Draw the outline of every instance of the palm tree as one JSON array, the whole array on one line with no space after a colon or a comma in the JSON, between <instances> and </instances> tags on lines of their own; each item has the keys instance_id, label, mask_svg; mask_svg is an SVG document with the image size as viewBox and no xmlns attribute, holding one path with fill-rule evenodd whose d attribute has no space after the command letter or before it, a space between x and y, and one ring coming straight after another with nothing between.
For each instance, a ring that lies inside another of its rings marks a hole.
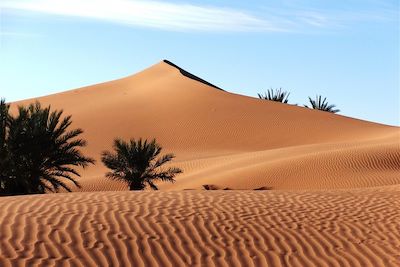
<instances>
[{"instance_id":1,"label":"palm tree","mask_svg":"<svg viewBox=\"0 0 400 267\"><path fill-rule=\"evenodd\" d=\"M70 192L71 190L63 180L67 180L79 187L79 183L75 180L74 176L80 176L74 167L84 167L94 163L93 159L84 156L78 148L86 146L86 141L78 138L83 132L81 129L68 130L72 122L70 116L61 118L63 111L50 111L50 106L42 109L41 104L37 102L26 107L22 106L18 107L18 115L14 117L10 115L9 124L5 132L5 140L6 154L9 159L9 168L4 169L6 173L4 185L2 188L3 194L20 194L43 193L47 191L58 192L61 187Z\"/></svg>"},{"instance_id":2,"label":"palm tree","mask_svg":"<svg viewBox=\"0 0 400 267\"><path fill-rule=\"evenodd\" d=\"M159 180L163 181L174 182L174 176L182 172L181 169L173 167L162 169L161 166L170 161L175 157L173 154L167 154L159 157L162 148L154 139L149 142L140 138L139 140L131 139L128 143L120 139L115 139L113 146L115 153L104 151L102 154L102 161L105 165L107 167L113 171L106 173L106 177L113 179L122 181L128 184L130 190L143 190L147 185L154 190L158 190L158 187L153 183Z\"/></svg>"},{"instance_id":3,"label":"palm tree","mask_svg":"<svg viewBox=\"0 0 400 267\"><path fill-rule=\"evenodd\" d=\"M272 89L266 90L268 91L263 94L258 94L258 97L261 99L274 101L284 103L288 103L288 98L290 94L290 93L286 91L282 91L282 88L276 89L275 90L271 88Z\"/></svg>"},{"instance_id":4,"label":"palm tree","mask_svg":"<svg viewBox=\"0 0 400 267\"><path fill-rule=\"evenodd\" d=\"M10 164L10 160L9 156L8 149L6 142L7 130L9 126L10 120L9 109L9 105L5 103L5 99L1 99L0 102L0 195L5 193L5 188L8 188L8 176L7 172L9 172L12 168Z\"/></svg>"},{"instance_id":5,"label":"palm tree","mask_svg":"<svg viewBox=\"0 0 400 267\"><path fill-rule=\"evenodd\" d=\"M332 113L336 113L340 111L339 109L335 109L336 106L332 104L330 106L326 100L326 96L322 101L322 97L321 95L317 95L315 100L311 99L311 97L308 97L311 104L311 106L304 105L305 107L319 110L324 111L330 112Z\"/></svg>"}]
</instances>

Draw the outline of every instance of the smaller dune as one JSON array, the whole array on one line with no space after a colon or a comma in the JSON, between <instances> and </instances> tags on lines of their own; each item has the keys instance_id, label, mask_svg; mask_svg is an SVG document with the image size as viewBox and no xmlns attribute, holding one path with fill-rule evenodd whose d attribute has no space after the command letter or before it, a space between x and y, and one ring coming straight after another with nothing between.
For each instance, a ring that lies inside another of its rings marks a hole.
<instances>
[{"instance_id":1,"label":"smaller dune","mask_svg":"<svg viewBox=\"0 0 400 267\"><path fill-rule=\"evenodd\" d=\"M344 266L380 267L400 266L400 186L383 187L366 189L319 191L219 191L103 192L77 193L14 197L4 197L0 199L0 266L6 267L17 266L208 266Z\"/></svg>"}]
</instances>

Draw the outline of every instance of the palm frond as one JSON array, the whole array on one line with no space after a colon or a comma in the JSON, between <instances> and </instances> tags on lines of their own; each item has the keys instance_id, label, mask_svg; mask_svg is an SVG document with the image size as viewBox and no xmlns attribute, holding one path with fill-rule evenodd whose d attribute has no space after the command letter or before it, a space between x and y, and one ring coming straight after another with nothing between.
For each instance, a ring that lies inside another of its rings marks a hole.
<instances>
[{"instance_id":1,"label":"palm frond","mask_svg":"<svg viewBox=\"0 0 400 267\"><path fill-rule=\"evenodd\" d=\"M162 151L162 147L157 143L155 139L149 140L140 138L138 139L131 139L127 142L121 139L115 139L113 146L114 152L107 151L103 151L101 159L104 165L111 170L106 175L108 178L126 182L131 190L140 190L144 189L146 185L153 189L157 188L153 182L159 180L173 182L175 175L182 172L179 168L170 168L165 171L158 170L160 167L175 158L173 154L168 154L158 157Z\"/></svg>"},{"instance_id":2,"label":"palm frond","mask_svg":"<svg viewBox=\"0 0 400 267\"><path fill-rule=\"evenodd\" d=\"M288 98L290 94L289 92L285 91L282 90L282 88L276 89L271 89L273 88L269 89L264 94L260 94L259 92L258 97L261 99L267 100L284 103L288 103Z\"/></svg>"},{"instance_id":3,"label":"palm frond","mask_svg":"<svg viewBox=\"0 0 400 267\"><path fill-rule=\"evenodd\" d=\"M154 169L157 168L170 161L174 158L175 158L175 155L170 153L171 154L167 154L161 157L156 160L153 167Z\"/></svg>"},{"instance_id":4,"label":"palm frond","mask_svg":"<svg viewBox=\"0 0 400 267\"><path fill-rule=\"evenodd\" d=\"M311 105L310 106L306 105L304 105L304 107L318 110L334 113L337 113L341 111L339 109L335 109L336 106L328 103L326 97L323 100L321 95L317 95L315 99L313 99L310 97L308 97L309 101Z\"/></svg>"},{"instance_id":5,"label":"palm frond","mask_svg":"<svg viewBox=\"0 0 400 267\"><path fill-rule=\"evenodd\" d=\"M84 132L80 129L75 129L67 131L71 124L71 116L67 116L62 119L63 111L51 111L50 106L43 108L38 101L27 106L19 106L17 116L11 116L8 124L6 141L10 160L13 167L8 169L7 178L8 189L2 188L10 194L45 193L45 191L58 192L61 187L70 192L71 190L63 180L66 180L79 187L79 183L73 178L81 176L74 167L80 166L84 168L90 164L95 163L93 159L83 155L79 148L86 146L86 141L77 137Z\"/></svg>"}]
</instances>

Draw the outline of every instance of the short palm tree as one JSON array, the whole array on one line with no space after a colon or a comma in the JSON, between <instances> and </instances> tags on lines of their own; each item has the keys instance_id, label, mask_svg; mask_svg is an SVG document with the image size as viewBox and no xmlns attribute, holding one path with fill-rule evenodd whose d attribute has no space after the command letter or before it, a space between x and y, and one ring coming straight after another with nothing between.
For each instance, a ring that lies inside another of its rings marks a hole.
<instances>
[{"instance_id":1,"label":"short palm tree","mask_svg":"<svg viewBox=\"0 0 400 267\"><path fill-rule=\"evenodd\" d=\"M42 109L41 104L37 102L26 107L20 105L17 116L9 116L9 122L0 137L5 139L3 152L7 160L8 167L2 172L3 180L1 190L3 194L20 194L43 193L47 191L58 192L61 187L70 192L71 190L63 180L67 180L80 187L74 176L80 176L74 167L85 167L94 162L94 160L84 156L79 149L87 144L84 140L77 138L84 132L80 129L68 130L72 122L70 116L61 118L63 111L50 111L50 106Z\"/></svg>"},{"instance_id":2,"label":"short palm tree","mask_svg":"<svg viewBox=\"0 0 400 267\"><path fill-rule=\"evenodd\" d=\"M322 101L322 97L321 95L317 95L315 100L310 97L309 96L309 101L311 105L312 106L304 105L304 106L308 108L315 109L328 112L335 113L339 112L340 111L339 109L335 109L336 106L332 104L330 106L326 100L326 96Z\"/></svg>"},{"instance_id":3,"label":"short palm tree","mask_svg":"<svg viewBox=\"0 0 400 267\"><path fill-rule=\"evenodd\" d=\"M286 91L282 91L282 88L276 89L272 89L272 88L268 90L263 94L258 94L258 97L261 99L274 101L284 103L288 103L288 98L290 94L290 93Z\"/></svg>"},{"instance_id":4,"label":"short palm tree","mask_svg":"<svg viewBox=\"0 0 400 267\"><path fill-rule=\"evenodd\" d=\"M113 179L122 181L128 184L130 190L143 190L148 186L154 190L158 190L158 187L153 183L156 181L162 181L175 182L174 177L183 171L179 168L171 167L164 169L160 167L170 161L175 157L173 154L168 154L158 157L160 155L162 148L154 139L150 141L140 139L136 140L132 138L128 143L120 139L115 139L113 146L115 153L104 151L102 154L102 161L105 165L107 167L113 171L106 173L106 177Z\"/></svg>"}]
</instances>

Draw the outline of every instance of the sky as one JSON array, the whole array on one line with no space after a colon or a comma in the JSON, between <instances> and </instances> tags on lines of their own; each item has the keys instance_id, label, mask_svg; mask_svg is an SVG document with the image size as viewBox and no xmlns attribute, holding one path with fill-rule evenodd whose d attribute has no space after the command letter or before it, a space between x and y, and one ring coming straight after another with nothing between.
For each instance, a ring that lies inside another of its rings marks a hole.
<instances>
[{"instance_id":1,"label":"sky","mask_svg":"<svg viewBox=\"0 0 400 267\"><path fill-rule=\"evenodd\" d=\"M235 0L197 1L71 0L0 0L0 96L12 101L50 94L120 78L136 73L164 59L168 59L188 71L228 91L253 97L271 88L282 88L290 92L290 103L305 104L309 96L322 95L341 110L341 115L392 125L400 125L400 86L399 4L399 0L346 0L340 1L306 0L241 1Z\"/></svg>"}]
</instances>

